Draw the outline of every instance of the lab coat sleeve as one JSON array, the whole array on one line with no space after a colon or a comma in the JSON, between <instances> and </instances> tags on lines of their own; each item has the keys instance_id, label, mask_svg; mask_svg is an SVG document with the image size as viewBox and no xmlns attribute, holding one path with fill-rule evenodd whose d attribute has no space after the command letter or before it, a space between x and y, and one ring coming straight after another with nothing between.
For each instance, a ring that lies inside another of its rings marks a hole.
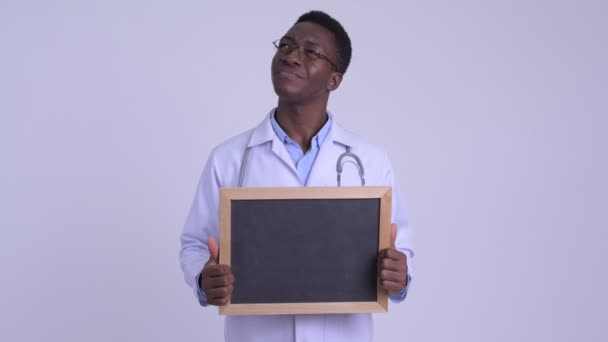
<instances>
[{"instance_id":1,"label":"lab coat sleeve","mask_svg":"<svg viewBox=\"0 0 608 342\"><path fill-rule=\"evenodd\" d=\"M405 205L400 193L399 186L396 179L392 165L387 155L385 156L388 167L386 175L386 181L392 188L392 209L391 214L393 223L397 225L397 234L395 243L395 247L406 255L408 270L406 287L399 294L388 297L394 302L402 302L406 297L412 281L414 277L414 268L413 259L414 255L412 230L409 224L405 210Z\"/></svg>"},{"instance_id":2,"label":"lab coat sleeve","mask_svg":"<svg viewBox=\"0 0 608 342\"><path fill-rule=\"evenodd\" d=\"M195 296L201 305L205 307L208 303L203 291L199 287L198 279L204 265L209 260L209 253L207 243L208 237L212 236L219 242L218 220L219 206L219 193L220 183L219 174L215 160L215 153L212 152L201 175L190 211L185 222L181 236L181 249L179 255L181 265L186 283L193 289Z\"/></svg>"}]
</instances>

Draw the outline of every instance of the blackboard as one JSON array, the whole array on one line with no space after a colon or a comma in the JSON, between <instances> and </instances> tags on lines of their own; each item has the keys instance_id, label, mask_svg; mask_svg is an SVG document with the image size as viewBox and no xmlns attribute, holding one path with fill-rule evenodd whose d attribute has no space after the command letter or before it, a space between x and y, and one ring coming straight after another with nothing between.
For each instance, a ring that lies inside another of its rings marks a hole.
<instances>
[{"instance_id":1,"label":"blackboard","mask_svg":"<svg viewBox=\"0 0 608 342\"><path fill-rule=\"evenodd\" d=\"M389 237L391 192L389 187L326 187L320 188L225 188L220 190L220 263L231 265L235 280L231 302L220 308L220 314L282 314L315 313L379 312L388 310L386 293L379 288L376 263L378 251L389 246Z\"/></svg>"}]
</instances>

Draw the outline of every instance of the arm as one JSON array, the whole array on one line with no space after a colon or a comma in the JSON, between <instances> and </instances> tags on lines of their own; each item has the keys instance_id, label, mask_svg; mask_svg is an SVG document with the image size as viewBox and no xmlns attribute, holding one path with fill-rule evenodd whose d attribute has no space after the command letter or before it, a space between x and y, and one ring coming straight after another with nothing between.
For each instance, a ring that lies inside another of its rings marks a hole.
<instances>
[{"instance_id":1,"label":"arm","mask_svg":"<svg viewBox=\"0 0 608 342\"><path fill-rule=\"evenodd\" d=\"M205 281L206 278L231 275L226 265L217 265L217 250L212 252L216 254L211 256L210 249L214 249L208 242L210 238L217 242L219 232L218 228L219 196L220 181L219 179L214 156L214 152L212 152L200 178L191 208L181 235L180 261L186 283L193 289L195 296L203 307L209 304L217 305L217 291L214 292L209 300L206 295L209 291L203 291L203 283L210 288L218 287L218 281ZM226 286L232 286L229 281Z\"/></svg>"},{"instance_id":2,"label":"arm","mask_svg":"<svg viewBox=\"0 0 608 342\"><path fill-rule=\"evenodd\" d=\"M233 289L234 279L230 266L221 264L218 264L219 260L219 250L217 243L213 237L210 237L207 241L207 245L210 253L210 257L208 261L205 265L199 277L198 286L199 284L199 292L203 292L208 304L215 305L226 305L230 300Z\"/></svg>"},{"instance_id":3,"label":"arm","mask_svg":"<svg viewBox=\"0 0 608 342\"><path fill-rule=\"evenodd\" d=\"M403 203L390 161L385 156L388 167L385 182L392 187L392 221L394 224L395 234L391 234L391 248L383 250L379 253L378 266L378 273L380 277L381 285L389 292L389 296L393 302L400 302L404 300L414 275L412 259L414 255L412 244L412 230L408 223L405 212Z\"/></svg>"},{"instance_id":4,"label":"arm","mask_svg":"<svg viewBox=\"0 0 608 342\"><path fill-rule=\"evenodd\" d=\"M390 298L394 301L398 302L404 299L407 292L408 286L411 279L408 273L408 261L406 254L395 248L395 244L397 227L394 223L391 226L391 247L381 250L378 256L378 274L381 286L388 292Z\"/></svg>"}]
</instances>

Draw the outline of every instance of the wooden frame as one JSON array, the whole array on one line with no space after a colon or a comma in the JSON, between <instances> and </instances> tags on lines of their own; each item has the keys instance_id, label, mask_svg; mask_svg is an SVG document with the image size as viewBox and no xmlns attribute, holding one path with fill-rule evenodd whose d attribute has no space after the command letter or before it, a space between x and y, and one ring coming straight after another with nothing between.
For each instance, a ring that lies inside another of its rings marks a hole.
<instances>
[{"instance_id":1,"label":"wooden frame","mask_svg":"<svg viewBox=\"0 0 608 342\"><path fill-rule=\"evenodd\" d=\"M304 199L379 199L380 208L378 244L378 251L390 247L391 204L392 198L392 192L390 187L364 187L328 187L268 188L220 188L220 264L231 265L231 205L233 200L249 200ZM327 302L305 303L285 303L227 304L219 307L219 315L254 315L277 314L305 314L383 312L388 312L388 296L386 291L382 289L378 280L376 286L377 290L376 301L364 302Z\"/></svg>"}]
</instances>

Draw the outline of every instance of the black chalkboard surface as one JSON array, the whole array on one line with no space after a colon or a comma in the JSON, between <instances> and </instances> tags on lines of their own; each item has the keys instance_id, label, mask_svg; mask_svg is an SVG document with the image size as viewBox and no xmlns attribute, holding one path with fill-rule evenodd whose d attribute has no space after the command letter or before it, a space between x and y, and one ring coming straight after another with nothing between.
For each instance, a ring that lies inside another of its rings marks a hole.
<instances>
[{"instance_id":1,"label":"black chalkboard surface","mask_svg":"<svg viewBox=\"0 0 608 342\"><path fill-rule=\"evenodd\" d=\"M220 314L272 314L366 312L387 311L386 293L379 289L376 263L378 251L389 245L390 208L391 192L389 187L371 187L329 188L234 188L220 189L220 262L231 266L235 279L234 291L230 303L220 308Z\"/></svg>"}]
</instances>

